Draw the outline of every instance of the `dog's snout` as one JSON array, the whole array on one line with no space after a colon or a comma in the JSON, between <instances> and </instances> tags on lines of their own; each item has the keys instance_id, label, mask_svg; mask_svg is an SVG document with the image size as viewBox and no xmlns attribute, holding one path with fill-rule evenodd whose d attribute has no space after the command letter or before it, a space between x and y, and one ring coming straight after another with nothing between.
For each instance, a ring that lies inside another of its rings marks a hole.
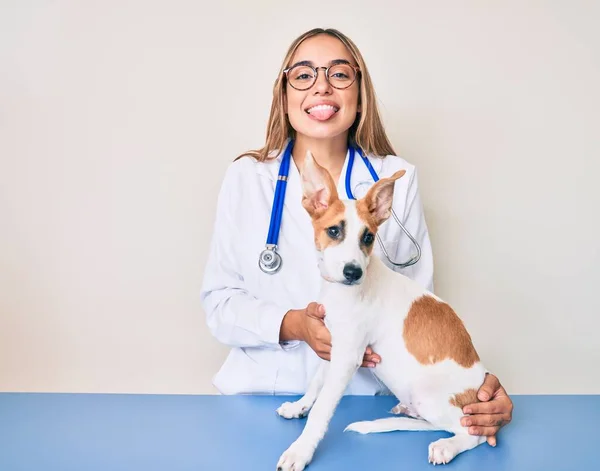
<instances>
[{"instance_id":1,"label":"dog's snout","mask_svg":"<svg viewBox=\"0 0 600 471\"><path fill-rule=\"evenodd\" d=\"M343 270L343 274L346 280L350 282L354 282L358 280L362 277L363 272L361 267L357 265L352 263L353 264L346 264Z\"/></svg>"}]
</instances>

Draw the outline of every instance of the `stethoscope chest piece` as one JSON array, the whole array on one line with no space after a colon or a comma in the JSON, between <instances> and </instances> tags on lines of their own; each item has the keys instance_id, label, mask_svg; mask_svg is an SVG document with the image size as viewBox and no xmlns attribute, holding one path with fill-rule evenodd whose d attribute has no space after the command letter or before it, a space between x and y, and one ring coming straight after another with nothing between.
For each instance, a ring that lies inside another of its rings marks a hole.
<instances>
[{"instance_id":1,"label":"stethoscope chest piece","mask_svg":"<svg viewBox=\"0 0 600 471\"><path fill-rule=\"evenodd\" d=\"M280 270L282 263L282 259L280 255L275 251L275 248L267 248L261 252L259 259L259 267L264 273L271 274L278 272Z\"/></svg>"}]
</instances>

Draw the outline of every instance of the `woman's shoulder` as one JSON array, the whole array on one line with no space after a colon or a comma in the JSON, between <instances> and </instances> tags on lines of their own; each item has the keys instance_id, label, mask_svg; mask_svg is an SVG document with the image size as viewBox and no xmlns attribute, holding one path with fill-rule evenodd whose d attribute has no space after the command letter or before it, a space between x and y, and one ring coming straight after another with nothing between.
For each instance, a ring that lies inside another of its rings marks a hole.
<instances>
[{"instance_id":1,"label":"woman's shoulder","mask_svg":"<svg viewBox=\"0 0 600 471\"><path fill-rule=\"evenodd\" d=\"M231 161L226 167L224 180L230 182L247 182L260 179L264 177L270 178L278 173L279 156L262 161L250 154L244 154Z\"/></svg>"},{"instance_id":2,"label":"woman's shoulder","mask_svg":"<svg viewBox=\"0 0 600 471\"><path fill-rule=\"evenodd\" d=\"M400 170L406 170L406 176L411 176L416 173L416 165L404 158L398 155L389 154L381 158L381 171L382 177L386 177L390 176L396 172Z\"/></svg>"},{"instance_id":3,"label":"woman's shoulder","mask_svg":"<svg viewBox=\"0 0 600 471\"><path fill-rule=\"evenodd\" d=\"M375 168L379 168L377 172L380 178L385 178L391 176L398 171L405 170L405 174L401 178L396 181L396 192L408 192L410 188L418 184L417 181L417 166L408 160L398 155L391 154L371 159L372 162L377 162L377 166L374 165Z\"/></svg>"}]
</instances>

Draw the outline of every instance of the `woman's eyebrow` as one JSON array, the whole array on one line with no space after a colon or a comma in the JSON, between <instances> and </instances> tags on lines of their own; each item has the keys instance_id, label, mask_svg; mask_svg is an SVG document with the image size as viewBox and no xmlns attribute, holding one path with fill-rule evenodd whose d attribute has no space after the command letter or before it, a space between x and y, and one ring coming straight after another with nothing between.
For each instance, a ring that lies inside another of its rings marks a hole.
<instances>
[{"instance_id":1,"label":"woman's eyebrow","mask_svg":"<svg viewBox=\"0 0 600 471\"><path fill-rule=\"evenodd\" d=\"M300 66L312 66L315 64L311 61L307 60L303 60L303 61L296 62L296 63L290 66L291 69L291 67ZM334 59L329 62L329 65L342 64L350 64L349 60L343 59Z\"/></svg>"}]
</instances>

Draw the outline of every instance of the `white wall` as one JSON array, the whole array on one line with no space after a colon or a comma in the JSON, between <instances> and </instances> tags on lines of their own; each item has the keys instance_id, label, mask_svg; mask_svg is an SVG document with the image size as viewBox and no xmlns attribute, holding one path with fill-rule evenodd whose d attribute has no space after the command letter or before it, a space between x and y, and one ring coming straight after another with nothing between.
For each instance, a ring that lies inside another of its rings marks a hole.
<instances>
[{"instance_id":1,"label":"white wall","mask_svg":"<svg viewBox=\"0 0 600 471\"><path fill-rule=\"evenodd\" d=\"M208 335L198 298L218 189L226 166L238 153L262 144L275 74L291 40L313 26L336 26L358 43L371 70L389 134L400 154L417 165L435 252L437 293L454 303L470 329L483 358L512 393L600 393L600 341L599 263L600 39L598 2L446 1L433 2L348 0L332 2L235 1L133 1L0 1L0 391L46 391L214 393L210 380L227 352Z\"/></svg>"}]
</instances>

